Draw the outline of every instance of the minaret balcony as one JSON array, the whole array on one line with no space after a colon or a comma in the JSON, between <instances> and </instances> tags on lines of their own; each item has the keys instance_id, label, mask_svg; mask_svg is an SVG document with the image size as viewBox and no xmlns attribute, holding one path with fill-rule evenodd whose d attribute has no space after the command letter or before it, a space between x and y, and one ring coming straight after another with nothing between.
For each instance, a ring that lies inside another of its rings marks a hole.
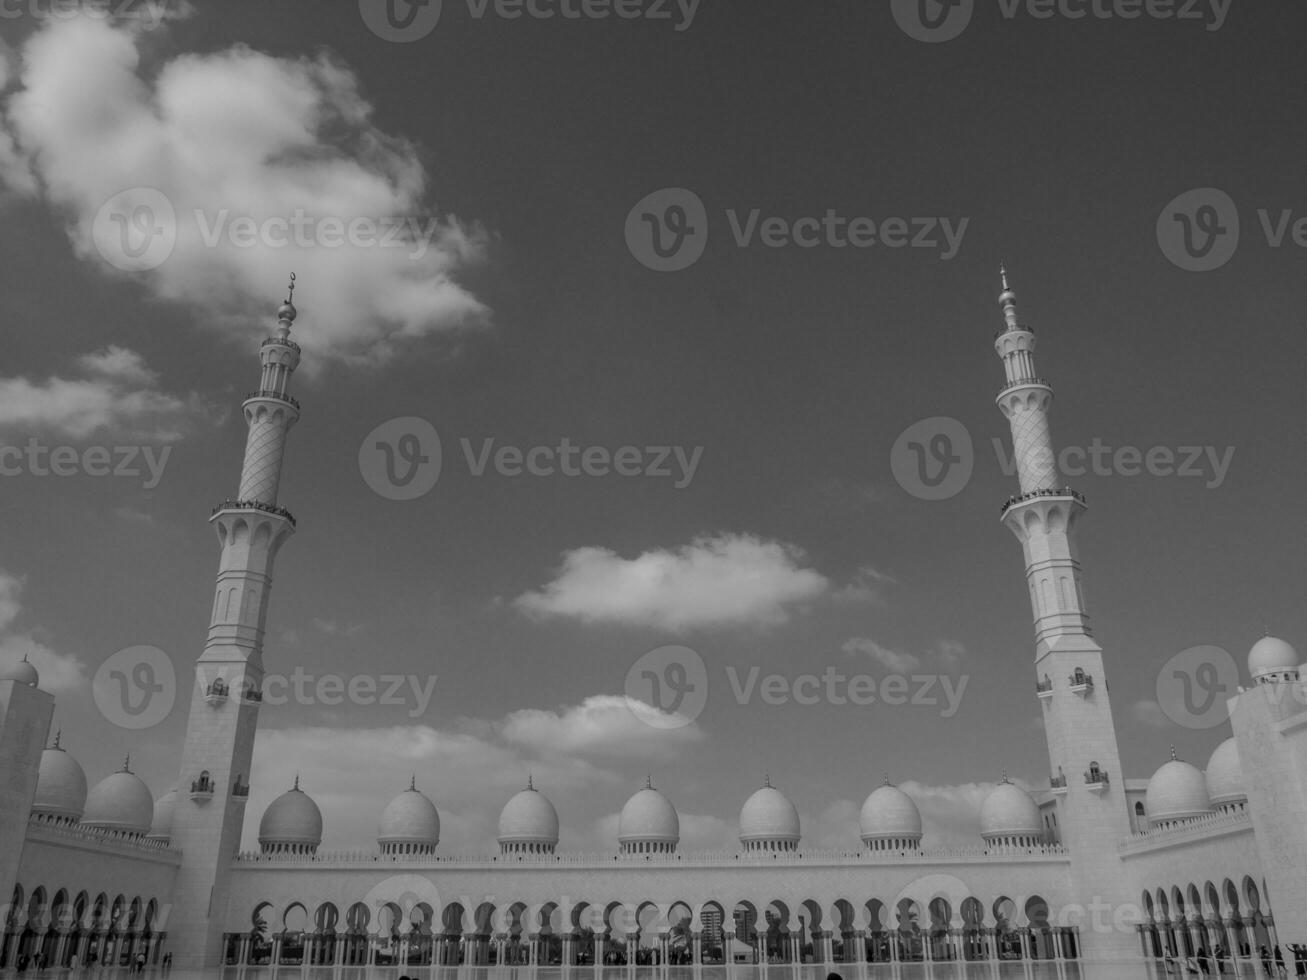
<instances>
[{"instance_id":1,"label":"minaret balcony","mask_svg":"<svg viewBox=\"0 0 1307 980\"><path fill-rule=\"evenodd\" d=\"M1085 785L1092 793L1101 794L1106 791L1109 785L1109 776L1105 771L1092 768L1085 772Z\"/></svg>"},{"instance_id":2,"label":"minaret balcony","mask_svg":"<svg viewBox=\"0 0 1307 980\"><path fill-rule=\"evenodd\" d=\"M1058 489L1042 489L1011 497L1002 506L1001 511L1004 515L1013 507L1032 500L1042 498L1064 497L1073 499L1083 505L1087 505L1086 498L1081 494L1069 488L1062 488Z\"/></svg>"},{"instance_id":3,"label":"minaret balcony","mask_svg":"<svg viewBox=\"0 0 1307 980\"><path fill-rule=\"evenodd\" d=\"M224 511L241 510L255 510L271 514L285 519L294 528L296 524L295 519L291 513L284 508L254 500L239 500L227 499L212 509L211 518Z\"/></svg>"},{"instance_id":4,"label":"minaret balcony","mask_svg":"<svg viewBox=\"0 0 1307 980\"><path fill-rule=\"evenodd\" d=\"M1051 389L1051 384L1047 381L1041 378L1030 377L1004 383L998 390L998 395L1000 396L1010 390L1021 387L1030 387L1035 386L1049 388Z\"/></svg>"},{"instance_id":5,"label":"minaret balcony","mask_svg":"<svg viewBox=\"0 0 1307 980\"><path fill-rule=\"evenodd\" d=\"M1093 680L1092 676L1078 669L1068 678L1071 691L1083 697L1087 697L1089 693L1093 690Z\"/></svg>"},{"instance_id":6,"label":"minaret balcony","mask_svg":"<svg viewBox=\"0 0 1307 980\"><path fill-rule=\"evenodd\" d=\"M1063 796L1067 794L1068 790L1068 781L1065 775L1058 775L1050 778L1050 789L1053 794L1059 796Z\"/></svg>"},{"instance_id":7,"label":"minaret balcony","mask_svg":"<svg viewBox=\"0 0 1307 980\"><path fill-rule=\"evenodd\" d=\"M300 405L297 399L283 392L279 392L274 390L263 389L246 394L246 401L263 398L277 400L290 405L299 411Z\"/></svg>"},{"instance_id":8,"label":"minaret balcony","mask_svg":"<svg viewBox=\"0 0 1307 980\"><path fill-rule=\"evenodd\" d=\"M213 798L215 790L214 783L206 771L198 778L192 781L190 800L199 803L207 802Z\"/></svg>"},{"instance_id":9,"label":"minaret balcony","mask_svg":"<svg viewBox=\"0 0 1307 980\"><path fill-rule=\"evenodd\" d=\"M286 338L265 338L261 344L261 349L272 345L283 346L291 349L297 352L301 352L301 348L296 342Z\"/></svg>"},{"instance_id":10,"label":"minaret balcony","mask_svg":"<svg viewBox=\"0 0 1307 980\"><path fill-rule=\"evenodd\" d=\"M1035 688L1037 695L1041 700L1045 700L1051 698L1053 694L1053 686L1051 680L1046 678L1042 681L1036 681Z\"/></svg>"},{"instance_id":11,"label":"minaret balcony","mask_svg":"<svg viewBox=\"0 0 1307 980\"><path fill-rule=\"evenodd\" d=\"M233 784L231 792L231 798L239 803L243 803L247 802L250 794L250 785L242 782L238 774Z\"/></svg>"},{"instance_id":12,"label":"minaret balcony","mask_svg":"<svg viewBox=\"0 0 1307 980\"><path fill-rule=\"evenodd\" d=\"M207 689L204 696L204 701L211 706L216 706L225 703L229 697L229 692L227 686L223 680L219 678L214 681Z\"/></svg>"}]
</instances>

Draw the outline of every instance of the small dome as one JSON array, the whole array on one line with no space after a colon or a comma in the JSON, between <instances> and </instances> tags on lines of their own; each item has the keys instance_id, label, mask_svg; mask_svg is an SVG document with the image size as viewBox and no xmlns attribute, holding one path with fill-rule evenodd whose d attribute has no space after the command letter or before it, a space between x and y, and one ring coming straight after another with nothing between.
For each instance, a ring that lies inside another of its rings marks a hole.
<instances>
[{"instance_id":1,"label":"small dome","mask_svg":"<svg viewBox=\"0 0 1307 980\"><path fill-rule=\"evenodd\" d=\"M498 826L498 840L501 844L510 843L538 843L557 845L559 837L559 821L555 808L545 795L534 789L533 784L529 783L527 788L514 795L505 805L500 814Z\"/></svg>"},{"instance_id":2,"label":"small dome","mask_svg":"<svg viewBox=\"0 0 1307 980\"><path fill-rule=\"evenodd\" d=\"M175 785L154 803L153 816L147 838L168 841L171 837L174 811L177 801L177 789Z\"/></svg>"},{"instance_id":3,"label":"small dome","mask_svg":"<svg viewBox=\"0 0 1307 980\"><path fill-rule=\"evenodd\" d=\"M769 782L750 796L742 807L739 820L741 842L747 844L751 842L770 841L797 844L801 836L800 820L795 806L783 793L771 786Z\"/></svg>"},{"instance_id":4,"label":"small dome","mask_svg":"<svg viewBox=\"0 0 1307 980\"><path fill-rule=\"evenodd\" d=\"M860 832L863 840L890 838L912 838L919 839L922 835L922 822L919 810L913 800L901 790L887 782L873 791L864 802L860 814Z\"/></svg>"},{"instance_id":5,"label":"small dome","mask_svg":"<svg viewBox=\"0 0 1307 980\"><path fill-rule=\"evenodd\" d=\"M1245 801L1247 796L1243 781L1237 743L1232 736L1222 742L1212 754L1208 762L1205 773L1205 782L1210 803L1214 806Z\"/></svg>"},{"instance_id":6,"label":"small dome","mask_svg":"<svg viewBox=\"0 0 1307 980\"><path fill-rule=\"evenodd\" d=\"M674 805L648 782L645 787L633 795L622 809L619 820L619 843L626 845L636 843L648 843L674 845L679 841L679 819Z\"/></svg>"},{"instance_id":7,"label":"small dome","mask_svg":"<svg viewBox=\"0 0 1307 980\"><path fill-rule=\"evenodd\" d=\"M33 813L51 818L77 821L82 818L87 800L87 781L82 767L69 753L60 747L57 733L54 745L43 751L39 766L38 779L32 809Z\"/></svg>"},{"instance_id":8,"label":"small dome","mask_svg":"<svg viewBox=\"0 0 1307 980\"><path fill-rule=\"evenodd\" d=\"M34 687L39 686L39 675L36 669L25 657L21 660L0 666L0 681L11 680Z\"/></svg>"},{"instance_id":9,"label":"small dome","mask_svg":"<svg viewBox=\"0 0 1307 980\"><path fill-rule=\"evenodd\" d=\"M1153 824L1191 819L1209 813L1211 808L1204 774L1192 765L1176 759L1173 751L1173 758L1157 770L1148 782L1145 801L1147 816Z\"/></svg>"},{"instance_id":10,"label":"small dome","mask_svg":"<svg viewBox=\"0 0 1307 980\"><path fill-rule=\"evenodd\" d=\"M154 799L147 785L129 769L129 763L125 763L123 769L107 777L92 788L87 796L82 821L85 826L143 835L149 831L154 811Z\"/></svg>"},{"instance_id":11,"label":"small dome","mask_svg":"<svg viewBox=\"0 0 1307 980\"><path fill-rule=\"evenodd\" d=\"M264 850L289 848L307 850L314 850L321 842L323 824L320 810L311 797L299 789L297 776L293 788L272 801L264 812L260 821L258 839L261 846Z\"/></svg>"},{"instance_id":12,"label":"small dome","mask_svg":"<svg viewBox=\"0 0 1307 980\"><path fill-rule=\"evenodd\" d=\"M1292 646L1280 638L1268 635L1257 641L1250 650L1248 657L1248 667L1251 677L1255 680L1265 676L1286 672L1297 672L1300 662L1298 655Z\"/></svg>"},{"instance_id":13,"label":"small dome","mask_svg":"<svg viewBox=\"0 0 1307 980\"><path fill-rule=\"evenodd\" d=\"M415 788L415 784L411 782L410 787L392 799L383 810L378 827L378 843L384 846L388 844L418 844L434 847L439 843L440 831L440 821L437 809L430 799Z\"/></svg>"},{"instance_id":14,"label":"small dome","mask_svg":"<svg viewBox=\"0 0 1307 980\"><path fill-rule=\"evenodd\" d=\"M981 810L981 828L983 837L1042 837L1044 832L1038 806L1027 792L1004 778L984 801Z\"/></svg>"}]
</instances>

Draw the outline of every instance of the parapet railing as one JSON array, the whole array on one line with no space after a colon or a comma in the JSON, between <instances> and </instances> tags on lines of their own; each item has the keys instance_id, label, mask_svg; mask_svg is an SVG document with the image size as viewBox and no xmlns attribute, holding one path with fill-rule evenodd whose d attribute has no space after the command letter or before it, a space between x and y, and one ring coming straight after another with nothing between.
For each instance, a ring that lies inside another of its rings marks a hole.
<instances>
[{"instance_id":1,"label":"parapet railing","mask_svg":"<svg viewBox=\"0 0 1307 980\"><path fill-rule=\"evenodd\" d=\"M93 844L99 849L127 854L146 853L169 857L180 860L181 851L172 848L167 840L146 837L129 832L53 822L35 814L29 819L27 839L54 844Z\"/></svg>"},{"instance_id":2,"label":"parapet railing","mask_svg":"<svg viewBox=\"0 0 1307 980\"><path fill-rule=\"evenodd\" d=\"M1134 833L1119 843L1118 850L1122 853L1134 853L1155 847L1187 842L1238 830L1252 830L1251 816L1245 808L1228 811L1218 811L1191 819Z\"/></svg>"},{"instance_id":3,"label":"parapet railing","mask_svg":"<svg viewBox=\"0 0 1307 980\"><path fill-rule=\"evenodd\" d=\"M896 851L824 850L788 852L740 852L716 851L680 854L623 855L603 853L476 855L382 854L377 851L363 850L302 854L243 852L236 857L237 863L272 865L353 865L365 867L381 864L405 864L478 867L483 868L524 866L553 867L628 868L635 865L670 867L720 868L786 865L843 866L847 865L930 864L954 861L996 861L1064 859L1068 857L1067 849L1057 843L1029 847L999 847L965 846Z\"/></svg>"},{"instance_id":4,"label":"parapet railing","mask_svg":"<svg viewBox=\"0 0 1307 980\"><path fill-rule=\"evenodd\" d=\"M251 392L246 395L246 400L258 398L269 398L279 400L287 403L300 410L300 404L297 399L285 393L267 389L263 389Z\"/></svg>"},{"instance_id":5,"label":"parapet railing","mask_svg":"<svg viewBox=\"0 0 1307 980\"><path fill-rule=\"evenodd\" d=\"M1051 383L1042 378L1032 377L1027 377L1004 383L999 388L997 393L1000 395L1013 388L1032 385L1042 386L1051 388Z\"/></svg>"}]
</instances>

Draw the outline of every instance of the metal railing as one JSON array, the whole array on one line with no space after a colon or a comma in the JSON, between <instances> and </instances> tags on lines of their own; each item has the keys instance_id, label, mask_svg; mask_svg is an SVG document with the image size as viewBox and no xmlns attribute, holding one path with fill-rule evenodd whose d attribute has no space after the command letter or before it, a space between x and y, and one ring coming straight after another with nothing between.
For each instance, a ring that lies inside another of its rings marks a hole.
<instances>
[{"instance_id":1,"label":"metal railing","mask_svg":"<svg viewBox=\"0 0 1307 980\"><path fill-rule=\"evenodd\" d=\"M1084 495L1069 488L1037 490L1011 497L1002 505L1001 513L1005 513L1012 507L1031 500L1043 497L1069 497L1083 504L1088 504Z\"/></svg>"},{"instance_id":2,"label":"metal railing","mask_svg":"<svg viewBox=\"0 0 1307 980\"><path fill-rule=\"evenodd\" d=\"M278 400L289 404L300 410L300 404L297 399L285 393L266 389L263 389L251 392L246 395L246 401L257 398L268 398Z\"/></svg>"},{"instance_id":3,"label":"metal railing","mask_svg":"<svg viewBox=\"0 0 1307 980\"><path fill-rule=\"evenodd\" d=\"M284 508L254 500L241 500L227 499L212 509L211 516L215 516L221 512L231 510L256 510L284 518L294 527L296 525L296 521L292 514Z\"/></svg>"}]
</instances>

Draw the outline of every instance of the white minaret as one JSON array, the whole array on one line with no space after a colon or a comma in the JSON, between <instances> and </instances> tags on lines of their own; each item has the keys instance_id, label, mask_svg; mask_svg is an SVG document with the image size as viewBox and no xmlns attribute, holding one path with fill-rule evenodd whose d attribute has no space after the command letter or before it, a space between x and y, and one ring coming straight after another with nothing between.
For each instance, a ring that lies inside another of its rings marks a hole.
<instances>
[{"instance_id":1,"label":"white minaret","mask_svg":"<svg viewBox=\"0 0 1307 980\"><path fill-rule=\"evenodd\" d=\"M1006 380L996 402L1010 424L1021 493L1004 504L1002 519L1022 544L1036 637L1036 693L1042 705L1050 763L1051 789L1058 796L1057 817L1063 842L1072 853L1073 894L1093 897L1119 908L1135 898L1122 892L1123 878L1117 860L1117 844L1130 833L1122 770L1107 687L1102 649L1093 638L1085 603L1074 533L1086 507L1083 496L1061 484L1048 420L1054 394L1048 382L1038 377L1034 361L1035 333L1018 320L1015 295L1003 270L1000 299L1005 323L995 339L995 349L1004 364ZM1106 923L1080 922L1085 955L1094 959L1137 959L1138 941L1135 932L1112 929L1110 912Z\"/></svg>"},{"instance_id":2,"label":"white minaret","mask_svg":"<svg viewBox=\"0 0 1307 980\"><path fill-rule=\"evenodd\" d=\"M288 337L295 318L292 274L289 297L279 309L277 335L263 341L260 350L262 373L259 387L242 403L248 430L239 494L216 507L211 518L221 549L211 622L204 650L197 662L170 844L183 852L172 913L166 925L176 966L194 968L219 964L231 865L240 843L263 675L262 653L275 556L295 529L294 517L277 503L287 432L299 417L299 403L287 393L289 380L300 360L300 347Z\"/></svg>"}]
</instances>

